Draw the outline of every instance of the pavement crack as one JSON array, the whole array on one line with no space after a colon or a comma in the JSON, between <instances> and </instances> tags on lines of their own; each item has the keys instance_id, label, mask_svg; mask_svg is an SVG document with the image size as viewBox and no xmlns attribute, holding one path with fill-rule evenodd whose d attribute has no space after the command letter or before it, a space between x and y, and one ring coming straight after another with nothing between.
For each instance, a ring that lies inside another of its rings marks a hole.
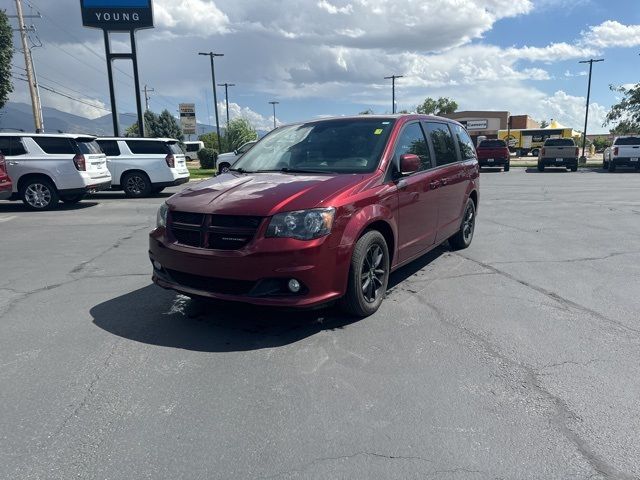
<instances>
[{"instance_id":1,"label":"pavement crack","mask_svg":"<svg viewBox=\"0 0 640 480\"><path fill-rule=\"evenodd\" d=\"M557 293L523 280L488 263L476 260L456 252L457 255L481 266L506 278L518 283L543 295L554 300L560 304L578 311L586 313L619 330L637 335L640 335L640 330L630 327L619 321L612 319L597 311L561 296Z\"/></svg>"},{"instance_id":2,"label":"pavement crack","mask_svg":"<svg viewBox=\"0 0 640 480\"><path fill-rule=\"evenodd\" d=\"M594 257L585 257L569 259L553 260L535 260L513 261L498 261L492 263L494 264L524 264L547 263L572 263L604 260L618 256L640 254L640 251L629 251L627 252L614 252L604 256Z\"/></svg>"},{"instance_id":3,"label":"pavement crack","mask_svg":"<svg viewBox=\"0 0 640 480\"><path fill-rule=\"evenodd\" d=\"M539 370L542 370L554 368L567 365L588 366L588 365L599 362L603 362L606 360L599 359L591 359L584 362L581 362L569 360L561 362L556 363L546 364L540 367Z\"/></svg>"},{"instance_id":4,"label":"pavement crack","mask_svg":"<svg viewBox=\"0 0 640 480\"><path fill-rule=\"evenodd\" d=\"M553 406L553 413L548 415L549 419L563 436L573 444L577 450L594 471L608 477L626 480L638 480L633 476L619 471L599 455L595 451L578 433L571 429L570 422L575 421L581 422L582 418L570 409L566 401L543 386L541 380L542 376L532 367L512 359L503 353L487 339L481 335L458 323L449 319L445 313L437 307L423 299L422 302L431 309L442 323L459 330L474 342L491 357L511 369L521 371L523 376L522 385L536 392Z\"/></svg>"}]
</instances>

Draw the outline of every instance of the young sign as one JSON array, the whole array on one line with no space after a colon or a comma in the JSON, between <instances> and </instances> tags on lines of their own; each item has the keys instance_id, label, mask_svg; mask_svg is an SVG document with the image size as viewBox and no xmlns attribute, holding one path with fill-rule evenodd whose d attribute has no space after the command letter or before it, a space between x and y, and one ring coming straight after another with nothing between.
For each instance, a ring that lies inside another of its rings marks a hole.
<instances>
[{"instance_id":1,"label":"young sign","mask_svg":"<svg viewBox=\"0 0 640 480\"><path fill-rule=\"evenodd\" d=\"M147 28L153 28L153 23L152 0L80 0L83 26L87 27L98 28L110 31L129 31Z\"/></svg>"}]
</instances>

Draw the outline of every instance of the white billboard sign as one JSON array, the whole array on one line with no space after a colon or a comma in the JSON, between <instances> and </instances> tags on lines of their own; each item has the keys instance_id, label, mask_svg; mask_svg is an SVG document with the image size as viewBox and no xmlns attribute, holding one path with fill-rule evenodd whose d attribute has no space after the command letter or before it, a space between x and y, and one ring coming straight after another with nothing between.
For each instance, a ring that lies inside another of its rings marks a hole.
<instances>
[{"instance_id":1,"label":"white billboard sign","mask_svg":"<svg viewBox=\"0 0 640 480\"><path fill-rule=\"evenodd\" d=\"M180 103L179 107L181 126L184 134L197 134L196 126L195 104L191 103Z\"/></svg>"}]
</instances>

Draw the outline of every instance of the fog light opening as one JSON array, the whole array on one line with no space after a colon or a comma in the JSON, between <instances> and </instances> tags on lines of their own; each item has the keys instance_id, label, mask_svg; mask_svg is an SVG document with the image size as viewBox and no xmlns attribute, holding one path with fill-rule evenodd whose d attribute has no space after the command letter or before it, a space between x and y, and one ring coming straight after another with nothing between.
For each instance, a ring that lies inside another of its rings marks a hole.
<instances>
[{"instance_id":1,"label":"fog light opening","mask_svg":"<svg viewBox=\"0 0 640 480\"><path fill-rule=\"evenodd\" d=\"M294 279L290 279L288 282L288 289L293 293L297 293L300 291L301 287L300 283L298 280Z\"/></svg>"},{"instance_id":2,"label":"fog light opening","mask_svg":"<svg viewBox=\"0 0 640 480\"><path fill-rule=\"evenodd\" d=\"M153 260L152 262L153 266L155 269L160 271L162 270L162 266L157 260Z\"/></svg>"}]
</instances>

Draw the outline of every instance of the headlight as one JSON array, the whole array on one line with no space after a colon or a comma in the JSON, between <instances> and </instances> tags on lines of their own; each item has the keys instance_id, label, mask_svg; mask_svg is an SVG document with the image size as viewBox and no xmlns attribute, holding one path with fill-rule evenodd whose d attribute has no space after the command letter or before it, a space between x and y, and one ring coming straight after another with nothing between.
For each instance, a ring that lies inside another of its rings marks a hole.
<instances>
[{"instance_id":1,"label":"headlight","mask_svg":"<svg viewBox=\"0 0 640 480\"><path fill-rule=\"evenodd\" d=\"M166 227L167 222L168 208L167 204L163 203L158 210L157 215L157 227Z\"/></svg>"},{"instance_id":2,"label":"headlight","mask_svg":"<svg viewBox=\"0 0 640 480\"><path fill-rule=\"evenodd\" d=\"M318 238L329 234L332 228L335 212L335 208L323 208L290 212L278 214L273 216L267 229L266 237L283 237L307 240Z\"/></svg>"}]
</instances>

